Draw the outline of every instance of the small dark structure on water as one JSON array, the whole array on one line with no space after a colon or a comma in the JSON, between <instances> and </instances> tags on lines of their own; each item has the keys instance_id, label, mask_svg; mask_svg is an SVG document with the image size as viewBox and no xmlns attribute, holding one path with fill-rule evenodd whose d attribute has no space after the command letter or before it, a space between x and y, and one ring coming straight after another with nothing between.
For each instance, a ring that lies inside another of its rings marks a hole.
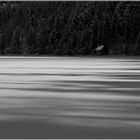
<instances>
[{"instance_id":1,"label":"small dark structure on water","mask_svg":"<svg viewBox=\"0 0 140 140\"><path fill-rule=\"evenodd\" d=\"M103 55L108 54L108 50L107 47L106 47L103 45L99 45L95 50L95 54L98 55Z\"/></svg>"}]
</instances>

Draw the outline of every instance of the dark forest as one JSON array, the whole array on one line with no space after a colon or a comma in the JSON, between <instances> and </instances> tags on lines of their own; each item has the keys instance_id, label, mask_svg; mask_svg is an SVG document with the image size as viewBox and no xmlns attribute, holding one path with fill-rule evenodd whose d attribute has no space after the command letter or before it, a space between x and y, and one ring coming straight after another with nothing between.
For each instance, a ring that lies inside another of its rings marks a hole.
<instances>
[{"instance_id":1,"label":"dark forest","mask_svg":"<svg viewBox=\"0 0 140 140\"><path fill-rule=\"evenodd\" d=\"M140 1L129 1L125 2L117 1L101 1L97 2L97 1L48 1L34 1L6 2L2 1L4 2L0 2L0 55L66 55L94 55L94 51L98 44L102 44L108 48L108 55L140 55Z\"/></svg>"}]
</instances>

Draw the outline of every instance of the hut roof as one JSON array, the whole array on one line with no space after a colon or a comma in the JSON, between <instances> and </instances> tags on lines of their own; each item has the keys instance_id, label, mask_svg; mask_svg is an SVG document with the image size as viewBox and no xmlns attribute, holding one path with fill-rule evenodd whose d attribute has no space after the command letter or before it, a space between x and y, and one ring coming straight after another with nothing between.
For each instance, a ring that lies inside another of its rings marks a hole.
<instances>
[{"instance_id":1,"label":"hut roof","mask_svg":"<svg viewBox=\"0 0 140 140\"><path fill-rule=\"evenodd\" d=\"M103 49L104 47L102 44L100 47L99 45L96 49L96 51L99 51Z\"/></svg>"}]
</instances>

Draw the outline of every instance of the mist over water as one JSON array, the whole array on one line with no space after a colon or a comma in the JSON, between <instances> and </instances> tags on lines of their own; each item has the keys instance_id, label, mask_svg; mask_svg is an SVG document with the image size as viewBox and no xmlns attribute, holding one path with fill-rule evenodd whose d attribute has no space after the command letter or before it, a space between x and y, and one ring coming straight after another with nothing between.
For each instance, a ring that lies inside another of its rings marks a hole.
<instances>
[{"instance_id":1,"label":"mist over water","mask_svg":"<svg viewBox=\"0 0 140 140\"><path fill-rule=\"evenodd\" d=\"M47 123L52 123L58 125L76 126L92 128L98 127L103 129L109 128L113 129L118 128L140 130L140 59L136 57L125 58L97 57L32 57L0 57L0 122L14 122L16 121L20 122L25 121L31 122L33 121Z\"/></svg>"}]
</instances>

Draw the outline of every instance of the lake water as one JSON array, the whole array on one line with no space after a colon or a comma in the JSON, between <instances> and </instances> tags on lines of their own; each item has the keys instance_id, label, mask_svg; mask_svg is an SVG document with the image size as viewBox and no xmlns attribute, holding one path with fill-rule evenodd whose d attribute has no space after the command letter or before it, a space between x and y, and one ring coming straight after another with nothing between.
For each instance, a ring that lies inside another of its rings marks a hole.
<instances>
[{"instance_id":1,"label":"lake water","mask_svg":"<svg viewBox=\"0 0 140 140\"><path fill-rule=\"evenodd\" d=\"M76 127L92 129L98 128L104 130L107 128L112 129L127 129L126 135L133 131L140 139L139 129L140 131L140 61L139 57L123 57L119 58L115 57L0 57L0 123L7 124L7 122L37 122L45 124L62 125L69 127ZM0 139L2 135L0 131Z\"/></svg>"}]
</instances>

